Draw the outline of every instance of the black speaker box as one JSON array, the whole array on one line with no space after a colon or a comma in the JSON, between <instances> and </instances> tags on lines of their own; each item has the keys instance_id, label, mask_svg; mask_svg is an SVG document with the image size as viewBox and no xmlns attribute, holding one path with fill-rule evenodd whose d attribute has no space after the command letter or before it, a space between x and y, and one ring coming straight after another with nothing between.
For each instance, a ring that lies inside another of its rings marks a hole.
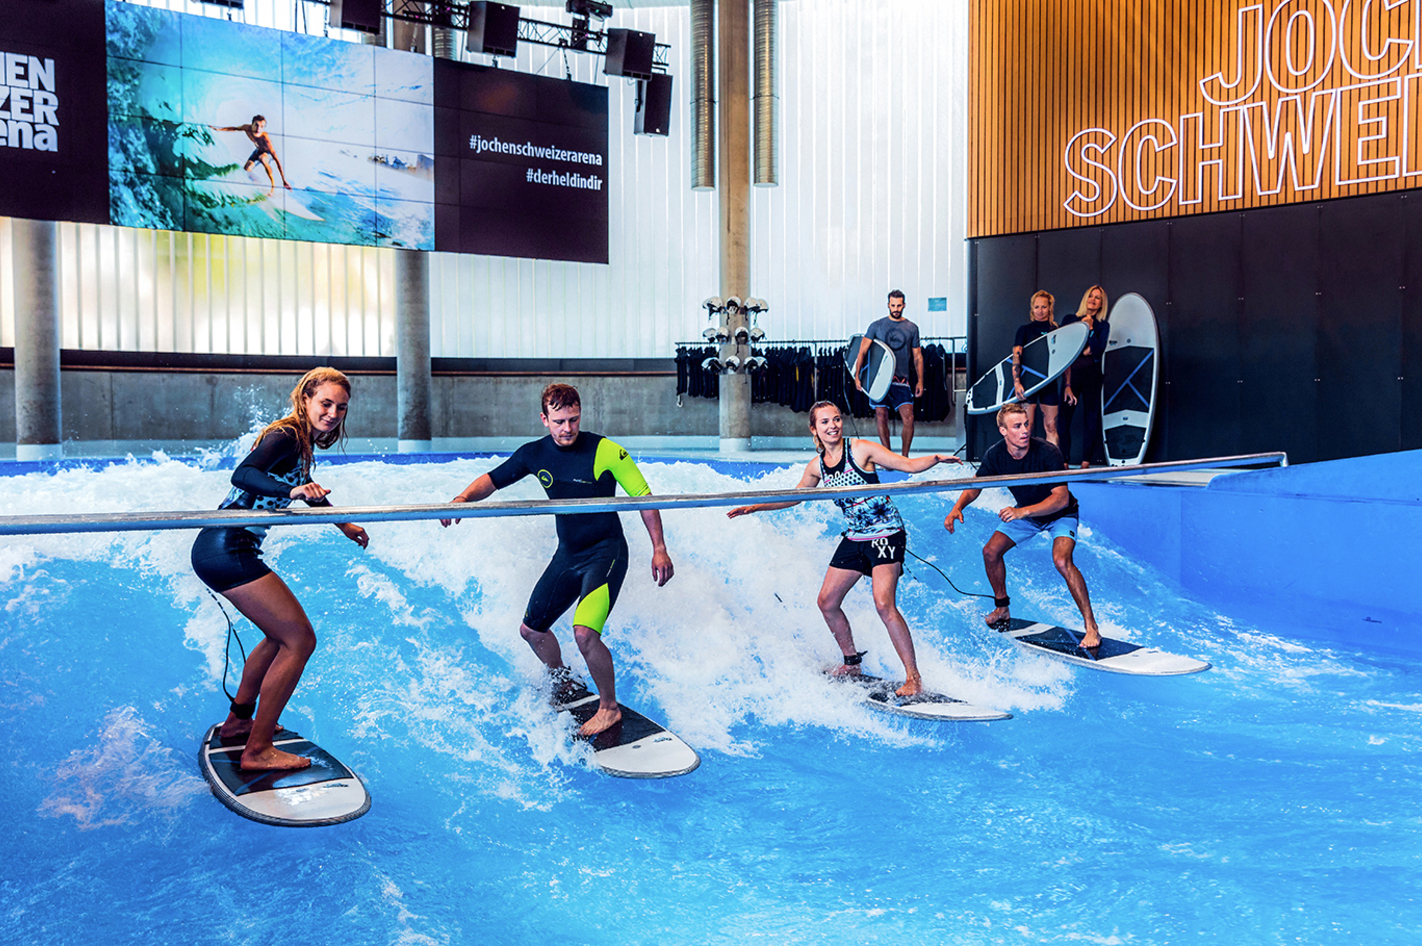
<instances>
[{"instance_id":1,"label":"black speaker box","mask_svg":"<svg viewBox=\"0 0 1422 946\"><path fill-rule=\"evenodd\" d=\"M355 30L372 34L379 33L383 14L383 0L331 0L329 12L329 22L332 27Z\"/></svg>"},{"instance_id":2,"label":"black speaker box","mask_svg":"<svg viewBox=\"0 0 1422 946\"><path fill-rule=\"evenodd\" d=\"M634 134L667 136L669 132L669 123L671 111L673 77L668 74L657 73L648 80L639 82L639 99L635 115L634 126Z\"/></svg>"},{"instance_id":3,"label":"black speaker box","mask_svg":"<svg viewBox=\"0 0 1422 946\"><path fill-rule=\"evenodd\" d=\"M604 74L610 76L623 76L649 80L653 74L652 68L655 44L655 34L616 28L611 28L607 32Z\"/></svg>"},{"instance_id":4,"label":"black speaker box","mask_svg":"<svg viewBox=\"0 0 1422 946\"><path fill-rule=\"evenodd\" d=\"M498 56L513 57L516 53L520 12L519 7L487 0L476 0L469 4L468 13L467 50L473 53L482 53Z\"/></svg>"}]
</instances>

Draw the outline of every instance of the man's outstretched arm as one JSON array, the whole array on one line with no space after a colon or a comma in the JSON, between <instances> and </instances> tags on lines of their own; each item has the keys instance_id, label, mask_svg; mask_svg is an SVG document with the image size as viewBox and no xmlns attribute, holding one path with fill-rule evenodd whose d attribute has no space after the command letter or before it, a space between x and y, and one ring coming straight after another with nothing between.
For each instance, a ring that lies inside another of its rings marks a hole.
<instances>
[{"instance_id":1,"label":"man's outstretched arm","mask_svg":"<svg viewBox=\"0 0 1422 946\"><path fill-rule=\"evenodd\" d=\"M644 510L640 513L653 547L652 564L652 574L658 585L662 586L673 577L674 570L673 565L665 547L662 523L659 510Z\"/></svg>"},{"instance_id":2,"label":"man's outstretched arm","mask_svg":"<svg viewBox=\"0 0 1422 946\"><path fill-rule=\"evenodd\" d=\"M463 503L476 502L486 498L498 489L489 474L483 474L452 499L451 503ZM461 519L440 519L441 525L445 527L459 523Z\"/></svg>"}]
</instances>

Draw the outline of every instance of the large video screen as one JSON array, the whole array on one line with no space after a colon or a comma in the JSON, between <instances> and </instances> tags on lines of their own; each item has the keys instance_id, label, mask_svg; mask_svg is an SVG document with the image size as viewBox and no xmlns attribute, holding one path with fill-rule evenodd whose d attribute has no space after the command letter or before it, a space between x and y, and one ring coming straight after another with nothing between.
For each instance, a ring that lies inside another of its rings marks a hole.
<instances>
[{"instance_id":1,"label":"large video screen","mask_svg":"<svg viewBox=\"0 0 1422 946\"><path fill-rule=\"evenodd\" d=\"M0 58L0 70L10 110L0 110L0 214L197 232L592 262L607 262L607 89L129 4L94 0L6 0L19 6L19 17L0 17ZM93 81L95 62L103 62L102 82Z\"/></svg>"}]
</instances>

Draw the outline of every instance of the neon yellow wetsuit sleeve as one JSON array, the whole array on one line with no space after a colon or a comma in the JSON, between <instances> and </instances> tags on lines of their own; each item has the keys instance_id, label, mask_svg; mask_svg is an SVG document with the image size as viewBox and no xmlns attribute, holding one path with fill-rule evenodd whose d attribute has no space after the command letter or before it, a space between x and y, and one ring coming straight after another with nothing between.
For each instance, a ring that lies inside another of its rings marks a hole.
<instances>
[{"instance_id":1,"label":"neon yellow wetsuit sleeve","mask_svg":"<svg viewBox=\"0 0 1422 946\"><path fill-rule=\"evenodd\" d=\"M604 438L599 442L594 463L594 480L600 479L604 472L611 472L614 478L629 496L645 496L651 492L647 482L626 450L609 439Z\"/></svg>"}]
</instances>

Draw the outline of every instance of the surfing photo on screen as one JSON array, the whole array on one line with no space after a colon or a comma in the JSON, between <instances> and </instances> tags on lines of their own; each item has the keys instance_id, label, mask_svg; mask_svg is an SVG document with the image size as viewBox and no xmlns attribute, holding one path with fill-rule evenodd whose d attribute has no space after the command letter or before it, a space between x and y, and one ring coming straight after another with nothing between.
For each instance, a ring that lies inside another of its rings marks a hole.
<instances>
[{"instance_id":1,"label":"surfing photo on screen","mask_svg":"<svg viewBox=\"0 0 1422 946\"><path fill-rule=\"evenodd\" d=\"M110 195L110 220L117 225L432 250L434 242L434 119L432 68L429 58L127 4L107 4Z\"/></svg>"}]
</instances>

